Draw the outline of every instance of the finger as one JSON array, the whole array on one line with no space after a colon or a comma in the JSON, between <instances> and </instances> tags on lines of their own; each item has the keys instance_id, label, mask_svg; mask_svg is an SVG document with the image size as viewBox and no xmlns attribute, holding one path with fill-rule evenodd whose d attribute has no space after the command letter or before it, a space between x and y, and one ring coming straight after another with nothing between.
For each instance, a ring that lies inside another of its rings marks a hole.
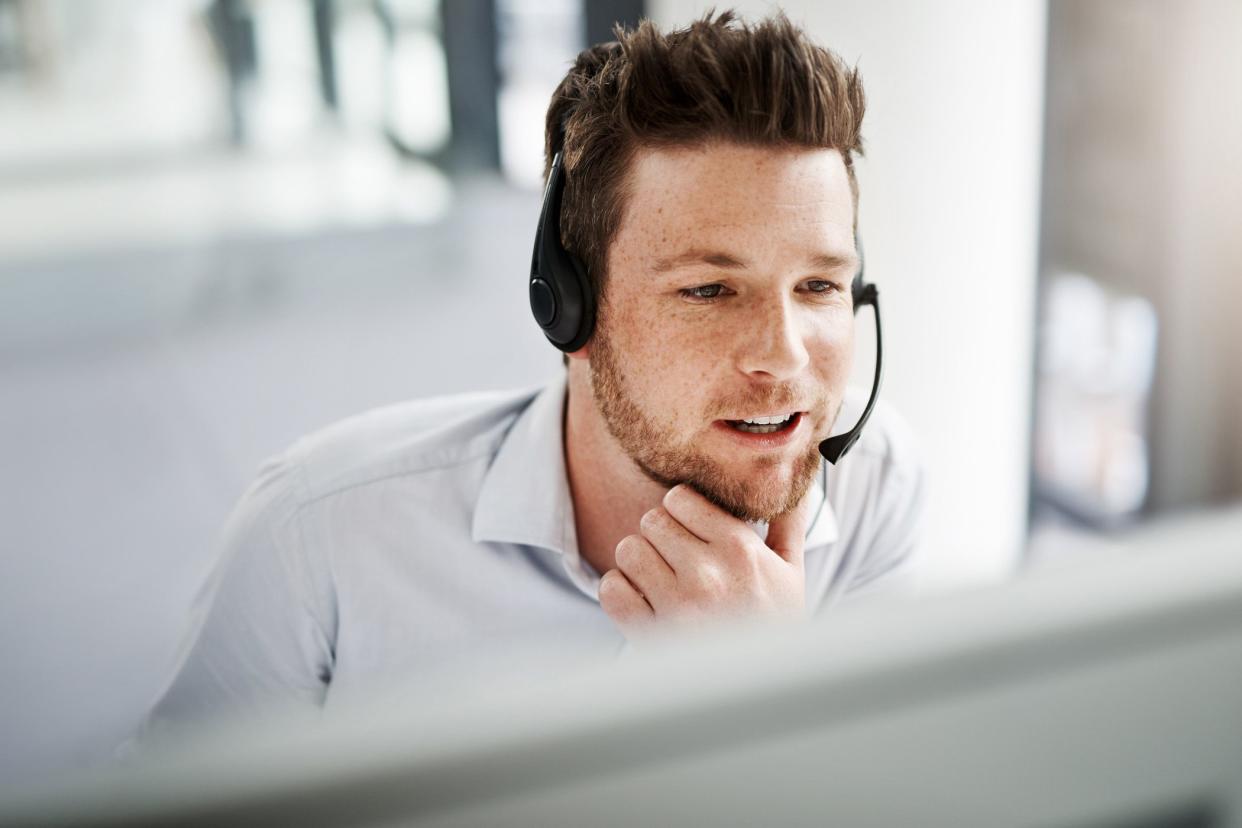
<instances>
[{"instance_id":1,"label":"finger","mask_svg":"<svg viewBox=\"0 0 1242 828\"><path fill-rule=\"evenodd\" d=\"M684 527L701 540L708 543L732 536L745 537L744 532L754 533L745 523L714 504L701 494L686 484L679 484L668 491L663 500L664 508Z\"/></svg>"},{"instance_id":2,"label":"finger","mask_svg":"<svg viewBox=\"0 0 1242 828\"><path fill-rule=\"evenodd\" d=\"M615 548L616 566L654 609L661 609L675 590L676 575L662 554L646 539L639 535L628 535Z\"/></svg>"},{"instance_id":3,"label":"finger","mask_svg":"<svg viewBox=\"0 0 1242 828\"><path fill-rule=\"evenodd\" d=\"M601 606L607 614L627 636L633 632L640 631L654 620L654 613L651 607L633 585L620 570L614 569L605 573L601 580L599 590L599 598Z\"/></svg>"},{"instance_id":4,"label":"finger","mask_svg":"<svg viewBox=\"0 0 1242 828\"><path fill-rule=\"evenodd\" d=\"M704 552L707 544L683 525L665 507L658 507L645 513L640 521L640 529L642 535L662 558L672 573L693 565L698 556Z\"/></svg>"},{"instance_id":5,"label":"finger","mask_svg":"<svg viewBox=\"0 0 1242 828\"><path fill-rule=\"evenodd\" d=\"M803 556L806 532L811 512L811 492L807 493L795 508L773 519L769 524L765 544L789 563L802 566Z\"/></svg>"}]
</instances>

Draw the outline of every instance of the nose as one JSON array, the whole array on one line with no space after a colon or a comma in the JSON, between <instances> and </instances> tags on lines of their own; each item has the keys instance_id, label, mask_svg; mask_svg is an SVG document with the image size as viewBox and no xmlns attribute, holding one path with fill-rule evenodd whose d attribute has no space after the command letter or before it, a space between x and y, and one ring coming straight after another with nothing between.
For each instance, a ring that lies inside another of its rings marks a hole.
<instances>
[{"instance_id":1,"label":"nose","mask_svg":"<svg viewBox=\"0 0 1242 828\"><path fill-rule=\"evenodd\" d=\"M738 366L749 378L766 381L783 381L796 376L808 365L809 357L798 309L788 298L779 298L764 303L746 323L746 328L739 337Z\"/></svg>"}]
</instances>

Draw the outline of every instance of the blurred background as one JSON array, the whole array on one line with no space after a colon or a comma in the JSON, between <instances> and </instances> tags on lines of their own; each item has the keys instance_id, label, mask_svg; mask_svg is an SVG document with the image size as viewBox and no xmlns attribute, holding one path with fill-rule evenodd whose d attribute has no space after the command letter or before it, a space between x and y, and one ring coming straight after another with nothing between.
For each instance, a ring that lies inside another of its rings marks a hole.
<instances>
[{"instance_id":1,"label":"blurred background","mask_svg":"<svg viewBox=\"0 0 1242 828\"><path fill-rule=\"evenodd\" d=\"M219 527L263 459L307 432L374 405L449 392L540 385L562 368L527 314L525 282L539 197L543 108L578 49L610 37L613 21L683 25L706 11L703 2L546 0L0 0L0 660L0 785L105 760L141 719L171 665L193 594L209 567ZM909 420L924 446L930 477L927 588L962 589L1116 550L1113 538L1168 515L1229 509L1242 493L1242 235L1235 230L1242 211L1242 5L1230 0L943 0L807 0L782 6L818 40L861 68L870 100L860 181L869 273L885 293L886 396ZM869 332L860 325L859 381L870 376ZM736 4L750 18L772 12L770 3Z\"/></svg>"}]
</instances>

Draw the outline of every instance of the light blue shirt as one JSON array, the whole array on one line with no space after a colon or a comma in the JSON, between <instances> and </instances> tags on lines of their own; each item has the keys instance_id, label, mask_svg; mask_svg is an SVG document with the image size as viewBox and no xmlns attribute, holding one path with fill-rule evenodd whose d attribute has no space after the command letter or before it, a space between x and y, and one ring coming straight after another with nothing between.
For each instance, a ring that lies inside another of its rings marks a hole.
<instances>
[{"instance_id":1,"label":"light blue shirt","mask_svg":"<svg viewBox=\"0 0 1242 828\"><path fill-rule=\"evenodd\" d=\"M323 707L386 682L406 682L445 671L497 674L518 668L530 645L554 644L556 656L568 665L621 650L623 638L597 602L599 574L580 556L562 446L565 381L563 376L540 391L476 394L411 402L366 412L307 437L265 465L226 526L221 557L197 598L189 634L170 684L152 714L151 722L195 720L297 700ZM850 454L827 472L827 504L818 483L811 496L824 507L810 529L805 553L807 605L818 611L851 594L904 581L912 571L922 504L922 472L908 430L892 411L881 405ZM850 397L840 422L852 424L861 400Z\"/></svg>"}]
</instances>

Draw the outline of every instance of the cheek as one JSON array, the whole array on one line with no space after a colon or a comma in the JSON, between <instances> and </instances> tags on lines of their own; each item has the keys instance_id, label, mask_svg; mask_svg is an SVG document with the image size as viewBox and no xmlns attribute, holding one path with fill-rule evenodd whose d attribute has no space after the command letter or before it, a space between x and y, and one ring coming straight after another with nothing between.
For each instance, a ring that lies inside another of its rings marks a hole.
<instances>
[{"instance_id":1,"label":"cheek","mask_svg":"<svg viewBox=\"0 0 1242 828\"><path fill-rule=\"evenodd\" d=\"M834 389L842 390L848 381L853 362L854 336L852 324L831 325L820 337L815 338L811 351L811 358L815 364L812 369L825 384Z\"/></svg>"},{"instance_id":2,"label":"cheek","mask_svg":"<svg viewBox=\"0 0 1242 828\"><path fill-rule=\"evenodd\" d=\"M693 408L693 401L699 399L707 386L712 363L719 363L720 343L713 344L711 332L700 325L688 324L675 309L632 298L610 321L618 360L633 392L668 409L670 417L677 417L679 411Z\"/></svg>"}]
</instances>

